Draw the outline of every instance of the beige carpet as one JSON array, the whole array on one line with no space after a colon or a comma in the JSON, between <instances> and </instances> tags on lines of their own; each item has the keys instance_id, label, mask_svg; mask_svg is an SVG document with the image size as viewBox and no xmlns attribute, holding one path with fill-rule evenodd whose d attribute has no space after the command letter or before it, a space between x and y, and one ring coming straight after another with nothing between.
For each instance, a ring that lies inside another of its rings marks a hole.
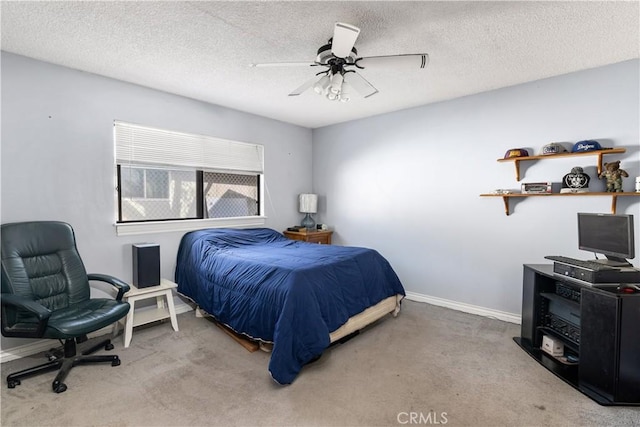
<instances>
[{"instance_id":1,"label":"beige carpet","mask_svg":"<svg viewBox=\"0 0 640 427\"><path fill-rule=\"evenodd\" d=\"M388 426L407 425L498 426L630 426L640 424L640 407L601 407L548 372L520 349L511 339L519 333L520 326L406 300L398 318L386 317L349 342L330 348L318 362L306 367L291 386L278 386L270 377L267 370L269 355L261 351L250 353L209 321L188 313L178 316L180 332L173 332L169 322L136 329L130 347L124 350L121 336L115 339L115 351L122 359L122 366L81 366L73 369L66 381L69 390L61 394L52 393L50 385L55 375L51 373L28 379L14 389L6 389L5 378L8 373L41 362L43 358L31 357L2 364L1 426Z\"/></svg>"}]
</instances>

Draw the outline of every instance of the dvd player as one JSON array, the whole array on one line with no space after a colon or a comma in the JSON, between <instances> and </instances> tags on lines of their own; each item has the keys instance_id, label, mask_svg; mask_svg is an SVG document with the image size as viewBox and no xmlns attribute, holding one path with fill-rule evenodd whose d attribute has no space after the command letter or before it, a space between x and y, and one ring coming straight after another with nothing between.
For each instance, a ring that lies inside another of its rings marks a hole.
<instances>
[{"instance_id":1,"label":"dvd player","mask_svg":"<svg viewBox=\"0 0 640 427\"><path fill-rule=\"evenodd\" d=\"M553 272L558 274L591 283L640 283L640 270L630 267L623 267L597 271L587 268L558 262L554 262Z\"/></svg>"}]
</instances>

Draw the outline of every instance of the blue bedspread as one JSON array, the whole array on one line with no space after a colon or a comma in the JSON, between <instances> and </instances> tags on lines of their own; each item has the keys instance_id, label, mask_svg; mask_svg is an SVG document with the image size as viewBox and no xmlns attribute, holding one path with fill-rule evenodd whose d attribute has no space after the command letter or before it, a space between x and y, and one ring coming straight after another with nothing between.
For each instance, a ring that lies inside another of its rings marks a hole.
<instances>
[{"instance_id":1,"label":"blue bedspread","mask_svg":"<svg viewBox=\"0 0 640 427\"><path fill-rule=\"evenodd\" d=\"M274 380L281 384L290 384L304 365L321 354L330 344L329 334L340 327L352 316L390 296L406 293L389 263L374 249L315 244L289 240L275 230L264 228L253 229L210 229L190 232L183 237L179 247L175 277L180 293L190 298L211 315L236 331L274 344L269 366L269 370Z\"/></svg>"}]
</instances>

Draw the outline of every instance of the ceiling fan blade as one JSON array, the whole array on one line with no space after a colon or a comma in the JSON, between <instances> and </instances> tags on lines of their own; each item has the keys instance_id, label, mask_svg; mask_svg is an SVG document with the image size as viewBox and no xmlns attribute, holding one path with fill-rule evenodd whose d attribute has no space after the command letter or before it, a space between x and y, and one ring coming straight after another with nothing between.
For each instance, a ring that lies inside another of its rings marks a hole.
<instances>
[{"instance_id":1,"label":"ceiling fan blade","mask_svg":"<svg viewBox=\"0 0 640 427\"><path fill-rule=\"evenodd\" d=\"M350 55L361 29L349 24L337 22L335 25L331 51L332 51L333 55L339 58L345 58Z\"/></svg>"},{"instance_id":2,"label":"ceiling fan blade","mask_svg":"<svg viewBox=\"0 0 640 427\"><path fill-rule=\"evenodd\" d=\"M344 74L344 80L361 95L366 98L378 93L378 90L366 80L366 79L356 72L349 72Z\"/></svg>"},{"instance_id":3,"label":"ceiling fan blade","mask_svg":"<svg viewBox=\"0 0 640 427\"><path fill-rule=\"evenodd\" d=\"M402 68L408 69L411 68L425 69L429 61L429 55L425 53L420 54L406 54L382 56L365 57L356 59L355 63L358 68L369 69L375 69L379 67L394 67L395 69Z\"/></svg>"},{"instance_id":4,"label":"ceiling fan blade","mask_svg":"<svg viewBox=\"0 0 640 427\"><path fill-rule=\"evenodd\" d=\"M320 65L314 62L307 61L305 62L285 62L263 63L255 63L249 64L249 67L276 67L299 66L316 66Z\"/></svg>"},{"instance_id":5,"label":"ceiling fan blade","mask_svg":"<svg viewBox=\"0 0 640 427\"><path fill-rule=\"evenodd\" d=\"M310 79L297 88L288 95L289 96L297 96L301 94L314 85L315 82L319 80L318 76L314 76L314 77Z\"/></svg>"}]
</instances>

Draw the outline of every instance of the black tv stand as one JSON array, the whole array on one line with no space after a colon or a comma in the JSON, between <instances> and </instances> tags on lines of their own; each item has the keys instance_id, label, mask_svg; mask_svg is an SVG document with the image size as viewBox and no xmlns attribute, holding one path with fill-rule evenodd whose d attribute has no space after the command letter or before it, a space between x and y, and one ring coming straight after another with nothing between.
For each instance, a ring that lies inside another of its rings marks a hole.
<instances>
[{"instance_id":1,"label":"black tv stand","mask_svg":"<svg viewBox=\"0 0 640 427\"><path fill-rule=\"evenodd\" d=\"M638 333L640 322L640 293L627 293L618 289L619 284L592 284L554 273L552 264L524 265L521 335L513 340L533 358L557 376L601 405L617 405L640 406L640 341ZM564 356L552 356L541 349L544 335L564 344Z\"/></svg>"}]
</instances>

